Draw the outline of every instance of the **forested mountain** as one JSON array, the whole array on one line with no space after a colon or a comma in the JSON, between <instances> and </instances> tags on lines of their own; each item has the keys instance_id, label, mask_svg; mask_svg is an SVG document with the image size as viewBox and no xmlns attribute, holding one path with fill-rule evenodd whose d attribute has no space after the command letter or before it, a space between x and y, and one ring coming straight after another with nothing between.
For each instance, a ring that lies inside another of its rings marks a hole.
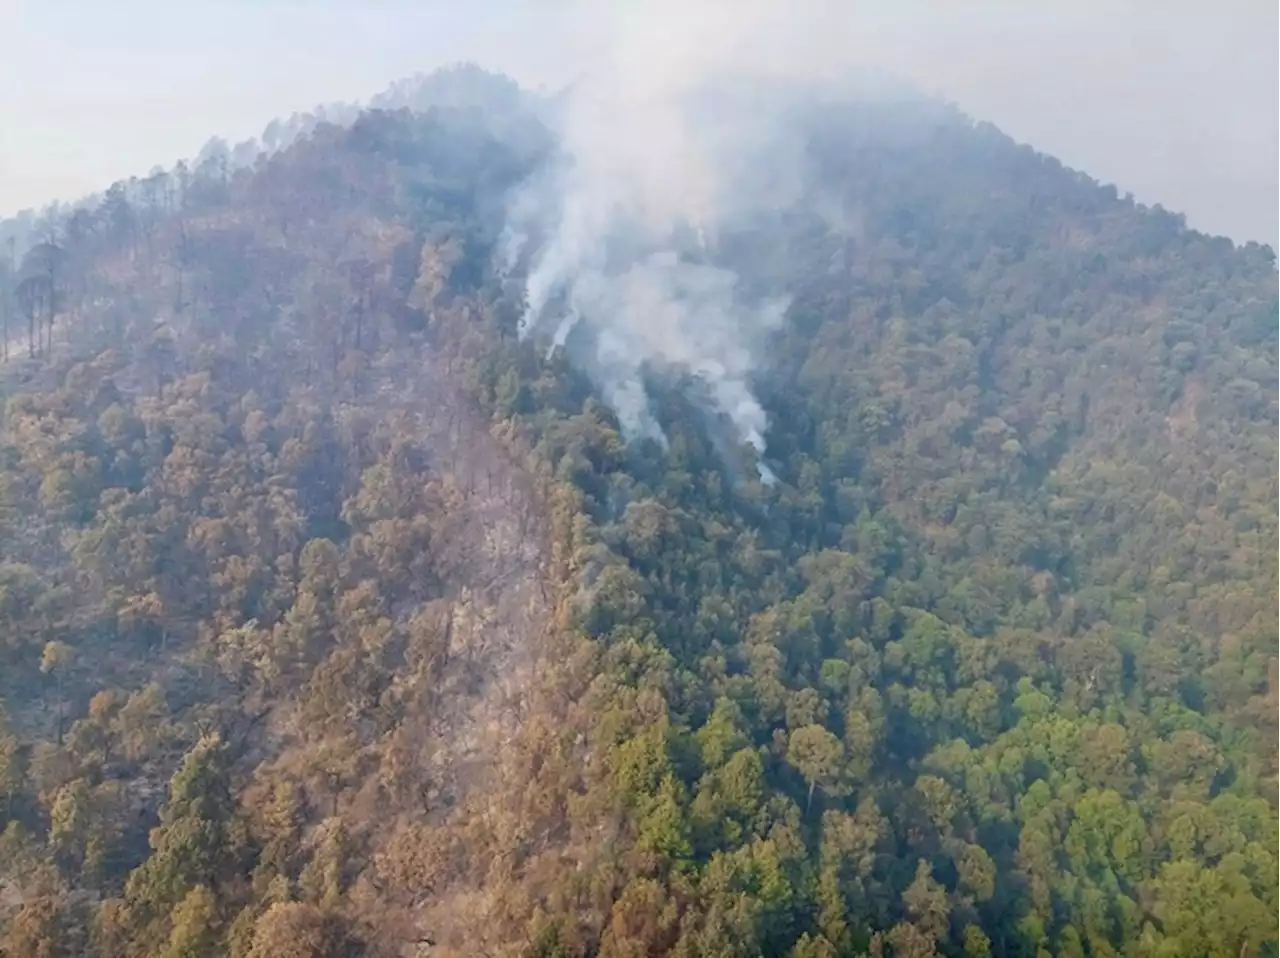
<instances>
[{"instance_id":1,"label":"forested mountain","mask_svg":"<svg viewBox=\"0 0 1280 958\"><path fill-rule=\"evenodd\" d=\"M0 454L0 953L10 958L401 956L963 956L1183 958L1277 954L1277 272L1272 250L1201 235L938 103L853 98L821 107L808 144L841 217L785 206L681 255L732 263L745 281L782 285L791 299L749 381L769 420L764 453L738 442L700 397L706 382L675 366L644 371L664 442L628 441L589 370L537 336L517 336L526 305L523 266L503 261L509 199L558 147L544 113L505 79L466 69L435 78L443 94L314 128L244 166L214 157L111 189L90 204L34 224L3 270Z\"/></svg>"}]
</instances>

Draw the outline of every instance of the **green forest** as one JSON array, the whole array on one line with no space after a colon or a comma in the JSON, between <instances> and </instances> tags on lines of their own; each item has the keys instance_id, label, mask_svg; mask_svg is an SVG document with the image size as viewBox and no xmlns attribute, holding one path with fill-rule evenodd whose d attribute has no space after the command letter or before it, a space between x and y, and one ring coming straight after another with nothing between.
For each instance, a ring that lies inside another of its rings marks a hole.
<instances>
[{"instance_id":1,"label":"green forest","mask_svg":"<svg viewBox=\"0 0 1280 958\"><path fill-rule=\"evenodd\" d=\"M859 211L856 236L796 215L770 225L790 255L774 260L745 234L724 247L746 274L778 273L794 295L753 385L768 415L769 484L697 401L698 384L676 370L653 370L650 391L669 444L625 442L617 420L581 368L516 333L525 289L496 263L504 197L553 150L553 137L512 81L467 66L428 78L413 104L315 128L245 164L222 152L114 185L93 201L0 229L0 954L7 958L293 958L503 956L514 958L1245 958L1278 954L1277 269L1272 249L1207 236L936 102L832 103L822 125L827 186Z\"/></svg>"}]
</instances>

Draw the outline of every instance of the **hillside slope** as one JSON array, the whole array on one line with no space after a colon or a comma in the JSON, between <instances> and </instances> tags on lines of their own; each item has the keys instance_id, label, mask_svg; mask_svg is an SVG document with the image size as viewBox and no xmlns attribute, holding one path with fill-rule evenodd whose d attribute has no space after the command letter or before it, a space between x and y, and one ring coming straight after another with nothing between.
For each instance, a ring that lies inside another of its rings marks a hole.
<instances>
[{"instance_id":1,"label":"hillside slope","mask_svg":"<svg viewBox=\"0 0 1280 958\"><path fill-rule=\"evenodd\" d=\"M1199 235L940 105L909 100L828 104L796 121L838 217L783 204L688 252L792 297L752 383L768 416L765 483L701 397L706 384L679 367L644 371L666 444L625 441L589 373L539 337L519 338L524 279L500 262L508 198L554 151L554 138L504 79L452 73L424 112L367 112L348 127L321 125L247 167L209 161L110 189L98 203L42 225L5 277L0 454L0 824L0 947L7 956L496 955L1262 956L1276 952L1277 279L1272 251Z\"/></svg>"}]
</instances>

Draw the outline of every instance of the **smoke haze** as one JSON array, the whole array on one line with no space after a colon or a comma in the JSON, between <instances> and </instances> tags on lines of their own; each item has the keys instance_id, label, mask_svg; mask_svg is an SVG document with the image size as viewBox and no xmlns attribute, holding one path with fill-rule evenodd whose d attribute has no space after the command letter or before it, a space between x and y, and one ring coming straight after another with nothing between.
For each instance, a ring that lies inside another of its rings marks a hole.
<instances>
[{"instance_id":1,"label":"smoke haze","mask_svg":"<svg viewBox=\"0 0 1280 958\"><path fill-rule=\"evenodd\" d=\"M191 0L177 6L157 0L3 0L0 4L0 214L100 190L112 181L196 153L211 134L235 141L259 133L269 120L326 102L364 99L397 77L467 58L532 84L562 84L602 58L622 18L640 39L626 49L650 73L695 61L719 70L739 57L774 70L831 70L856 61L888 68L954 100L967 111L1144 201L1187 213L1191 225L1243 241L1277 242L1277 5L1267 0L1223 0L1214 4L1153 5L1132 0L1049 0L1033 4L988 0L951 4L930 0L812 0L799 4L750 2L730 8L716 0L661 7L633 0L587 5L480 0L465 5L434 0L375 0L360 4L326 0ZM728 32L704 51L688 49L712 30ZM658 41L668 32L678 39L669 52Z\"/></svg>"},{"instance_id":2,"label":"smoke haze","mask_svg":"<svg viewBox=\"0 0 1280 958\"><path fill-rule=\"evenodd\" d=\"M753 81L774 73L798 80L803 73L778 61L766 39L772 11L764 4L734 5L711 2L682 15L672 2L649 5L642 21L631 10L616 8L594 27L602 41L584 77L570 88L556 118L563 152L550 175L537 177L514 197L508 229L507 263L519 261L531 236L546 237L529 259L522 337L549 331L552 349L564 347L591 374L629 439L667 441L652 411L644 380L646 371L669 367L702 379L715 411L726 418L736 440L763 454L767 418L748 385L766 334L780 323L787 304L785 289L762 298L746 296L739 276L713 259L719 232L751 217L792 203L806 191L802 152L771 95L753 95ZM680 29L664 35L646 27L653 16ZM772 474L760 463L760 477L771 482ZM818 19L793 21L817 28Z\"/></svg>"}]
</instances>

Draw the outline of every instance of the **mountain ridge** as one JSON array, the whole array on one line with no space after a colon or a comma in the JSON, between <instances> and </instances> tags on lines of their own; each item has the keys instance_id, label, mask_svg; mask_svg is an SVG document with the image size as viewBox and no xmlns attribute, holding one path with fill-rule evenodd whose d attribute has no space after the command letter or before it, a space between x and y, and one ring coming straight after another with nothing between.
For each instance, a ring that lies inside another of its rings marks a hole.
<instances>
[{"instance_id":1,"label":"mountain ridge","mask_svg":"<svg viewBox=\"0 0 1280 958\"><path fill-rule=\"evenodd\" d=\"M498 124L467 102L467 71L446 76L462 106L364 113L348 127L321 126L249 169L209 162L145 195L114 189L6 282L49 277L5 304L26 311L7 333L22 349L1 367L0 606L5 635L0 767L6 779L4 948L16 955L399 955L431 940L431 954L892 956L1267 954L1275 941L1275 254L1204 236L946 108L852 102L824 107L816 161L838 212L797 203L734 227L698 254L793 298L750 382L769 418L764 457L778 484L756 479L753 458L679 365L643 372L667 445L624 442L617 419L575 354L518 336L524 277L497 262L510 196L555 145L497 86Z\"/></svg>"}]
</instances>

